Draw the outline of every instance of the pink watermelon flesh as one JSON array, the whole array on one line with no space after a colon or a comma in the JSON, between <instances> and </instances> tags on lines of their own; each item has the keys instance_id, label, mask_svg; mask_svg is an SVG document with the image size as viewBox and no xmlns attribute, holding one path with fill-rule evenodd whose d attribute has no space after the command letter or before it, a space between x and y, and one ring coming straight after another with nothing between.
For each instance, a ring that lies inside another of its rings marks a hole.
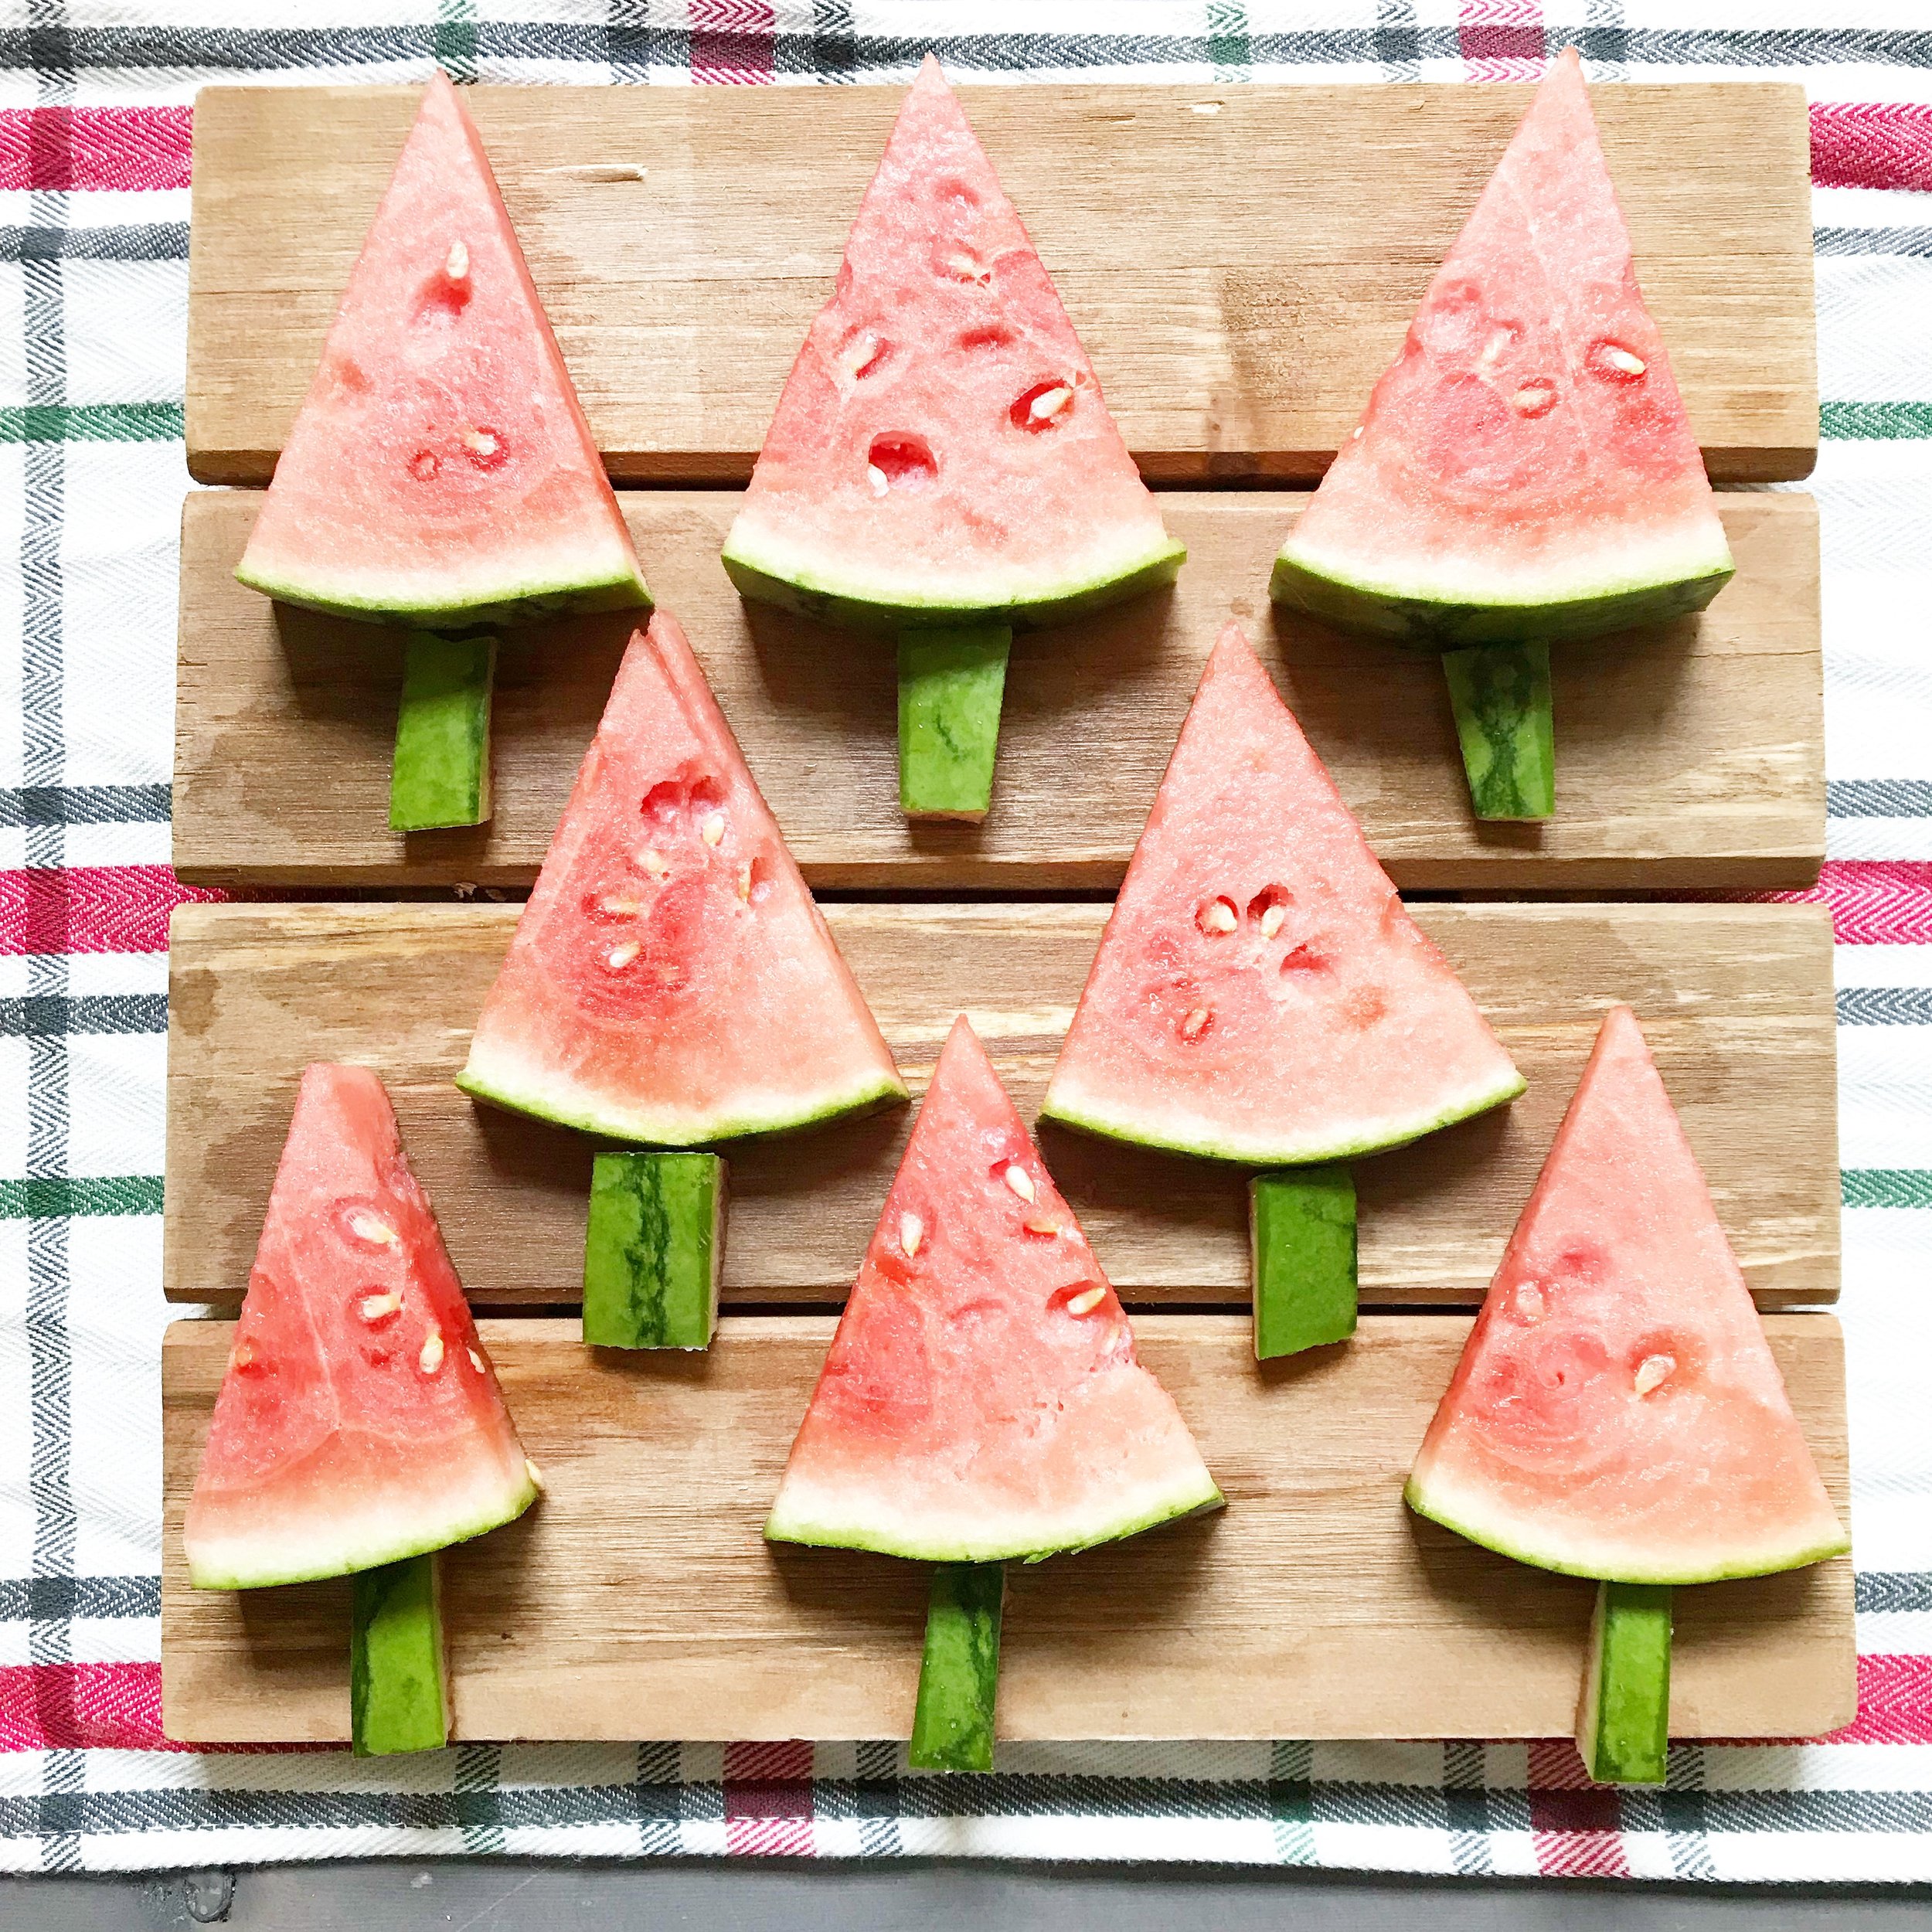
<instances>
[{"instance_id":1,"label":"pink watermelon flesh","mask_svg":"<svg viewBox=\"0 0 1932 1932\"><path fill-rule=\"evenodd\" d=\"M1039 622L1172 580L1185 553L1171 538L1103 401L1097 379L1045 269L937 62L928 56L908 94L849 236L835 294L815 321L788 379L723 556L742 594L848 622L893 627L989 619Z\"/></svg>"},{"instance_id":2,"label":"pink watermelon flesh","mask_svg":"<svg viewBox=\"0 0 1932 1932\"><path fill-rule=\"evenodd\" d=\"M274 598L338 614L437 628L506 622L561 610L648 606L650 601L628 533L476 132L454 87L440 74L431 81L328 335L313 386L291 430L236 575Z\"/></svg>"},{"instance_id":3,"label":"pink watermelon flesh","mask_svg":"<svg viewBox=\"0 0 1932 1932\"><path fill-rule=\"evenodd\" d=\"M903 1097L905 1089L875 1021L841 957L679 626L663 612L631 641L577 784L480 1019L459 1086L480 1099L590 1131L647 1144L680 1146L797 1127Z\"/></svg>"},{"instance_id":4,"label":"pink watermelon flesh","mask_svg":"<svg viewBox=\"0 0 1932 1932\"><path fill-rule=\"evenodd\" d=\"M1124 1536L1223 1502L1174 1402L1138 1359L1128 1318L964 1018L951 1032L791 1454L765 1533L775 1540L853 1547L934 1561L1029 1560Z\"/></svg>"},{"instance_id":5,"label":"pink watermelon flesh","mask_svg":"<svg viewBox=\"0 0 1932 1932\"><path fill-rule=\"evenodd\" d=\"M1657 328L1645 308L1577 55L1571 49L1554 63L1463 231L1434 279L1401 350L1280 553L1273 594L1321 615L1417 644L1448 646L1497 639L1588 634L1702 609L1733 573L1733 563L1701 458Z\"/></svg>"},{"instance_id":6,"label":"pink watermelon flesh","mask_svg":"<svg viewBox=\"0 0 1932 1932\"><path fill-rule=\"evenodd\" d=\"M363 1067L315 1064L304 1073L182 1533L192 1582L197 1589L239 1589L332 1577L401 1560L474 1536L520 1515L538 1492L429 1202L409 1167L388 1097L379 1078Z\"/></svg>"},{"instance_id":7,"label":"pink watermelon flesh","mask_svg":"<svg viewBox=\"0 0 1932 1932\"><path fill-rule=\"evenodd\" d=\"M1132 1141L1258 1164L1319 1162L1391 1147L1514 1098L1524 1087L1519 1074L1453 971L1416 925L1237 625L1230 624L1215 646L1133 858L1051 1080L1043 1113L1070 1125Z\"/></svg>"},{"instance_id":8,"label":"pink watermelon flesh","mask_svg":"<svg viewBox=\"0 0 1932 1932\"><path fill-rule=\"evenodd\" d=\"M1405 1493L1413 1509L1475 1541L1536 1566L1617 1581L1685 1584L1799 1567L1849 1548L1801 1431L1741 1273L1716 1216L1706 1183L1632 1012L1613 1007L1414 1464Z\"/></svg>"}]
</instances>

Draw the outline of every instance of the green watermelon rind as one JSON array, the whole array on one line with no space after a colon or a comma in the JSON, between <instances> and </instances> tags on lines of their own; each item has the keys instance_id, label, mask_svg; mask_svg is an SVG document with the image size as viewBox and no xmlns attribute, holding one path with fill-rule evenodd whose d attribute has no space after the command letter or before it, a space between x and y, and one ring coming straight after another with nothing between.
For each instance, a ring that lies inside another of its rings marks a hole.
<instances>
[{"instance_id":1,"label":"green watermelon rind","mask_svg":"<svg viewBox=\"0 0 1932 1932\"><path fill-rule=\"evenodd\" d=\"M509 1486L498 1502L480 1510L450 1519L435 1528L419 1527L294 1565L277 1564L252 1570L233 1563L218 1566L189 1556L189 1580L192 1588L202 1590L238 1590L330 1579L351 1574L439 1550L478 1537L520 1517L540 1494L539 1486L526 1468L520 1481Z\"/></svg>"},{"instance_id":2,"label":"green watermelon rind","mask_svg":"<svg viewBox=\"0 0 1932 1932\"><path fill-rule=\"evenodd\" d=\"M1322 569L1291 553L1292 543L1276 557L1270 585L1272 600L1342 627L1420 650L1445 650L1486 643L1577 639L1663 623L1704 610L1736 573L1728 553L1692 574L1649 582L1600 582L1560 600L1478 601L1431 595L1425 587L1379 583Z\"/></svg>"},{"instance_id":3,"label":"green watermelon rind","mask_svg":"<svg viewBox=\"0 0 1932 1932\"><path fill-rule=\"evenodd\" d=\"M592 578L569 578L491 585L470 597L456 594L431 603L404 602L356 590L352 583L301 581L260 570L250 570L243 565L234 571L237 580L278 602L352 621L432 631L503 628L565 615L584 615L626 610L649 611L654 602L641 576L633 570Z\"/></svg>"},{"instance_id":4,"label":"green watermelon rind","mask_svg":"<svg viewBox=\"0 0 1932 1932\"><path fill-rule=\"evenodd\" d=\"M671 1148L708 1146L714 1142L780 1135L875 1111L908 1098L908 1090L900 1080L880 1073L869 1074L864 1083L840 1091L821 1094L786 1110L760 1115L721 1114L674 1122L597 1110L546 1094L539 1088L474 1070L474 1055L455 1079L456 1087L475 1099L522 1115L634 1145Z\"/></svg>"},{"instance_id":5,"label":"green watermelon rind","mask_svg":"<svg viewBox=\"0 0 1932 1932\"><path fill-rule=\"evenodd\" d=\"M1184 546L1171 539L1158 551L1101 577L1049 587L1020 597L992 596L981 602L937 597L924 598L883 592L859 580L781 566L771 559L763 559L735 529L722 553L724 567L741 597L842 627L879 631L947 628L1001 621L1022 629L1046 627L1172 583L1187 554Z\"/></svg>"},{"instance_id":6,"label":"green watermelon rind","mask_svg":"<svg viewBox=\"0 0 1932 1932\"><path fill-rule=\"evenodd\" d=\"M1008 1542L960 1542L921 1536L910 1524L900 1533L881 1529L876 1522L841 1524L812 1519L804 1512L785 1515L782 1492L764 1528L767 1540L811 1546L857 1549L918 1561L975 1563L1017 1561L1030 1564L1126 1539L1162 1526L1225 1506L1226 1496L1202 1468L1163 1502L1071 1532L1066 1539L1043 1546L1025 1539Z\"/></svg>"},{"instance_id":7,"label":"green watermelon rind","mask_svg":"<svg viewBox=\"0 0 1932 1932\"><path fill-rule=\"evenodd\" d=\"M1841 1529L1837 1537L1795 1548L1767 1548L1757 1556L1711 1562L1632 1566L1611 1559L1559 1556L1538 1544L1536 1524L1520 1517L1512 1524L1476 1522L1470 1514L1432 1496L1425 1479L1413 1473L1404 1487L1404 1500L1415 1512L1483 1547L1529 1566L1551 1572L1620 1583L1687 1585L1752 1577L1805 1567L1849 1552L1852 1539Z\"/></svg>"},{"instance_id":8,"label":"green watermelon rind","mask_svg":"<svg viewBox=\"0 0 1932 1932\"><path fill-rule=\"evenodd\" d=\"M1512 1066L1507 1078L1477 1089L1455 1101L1371 1131L1362 1131L1335 1139L1266 1143L1224 1137L1168 1135L1159 1132L1147 1115L1104 1114L1093 1107L1056 1100L1051 1082L1039 1117L1100 1138L1166 1151L1260 1166L1297 1167L1346 1160L1400 1148L1437 1131L1512 1102L1526 1090L1526 1081Z\"/></svg>"}]
</instances>

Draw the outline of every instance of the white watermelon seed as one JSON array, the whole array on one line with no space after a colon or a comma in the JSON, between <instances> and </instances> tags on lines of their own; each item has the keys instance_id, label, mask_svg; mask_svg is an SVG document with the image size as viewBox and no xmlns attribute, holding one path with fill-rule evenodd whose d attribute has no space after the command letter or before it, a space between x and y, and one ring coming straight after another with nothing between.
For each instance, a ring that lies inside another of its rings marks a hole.
<instances>
[{"instance_id":1,"label":"white watermelon seed","mask_svg":"<svg viewBox=\"0 0 1932 1932\"><path fill-rule=\"evenodd\" d=\"M238 1340L234 1345L231 1356L232 1365L236 1368L244 1369L250 1366L254 1359L254 1352L250 1345L245 1340Z\"/></svg>"},{"instance_id":2,"label":"white watermelon seed","mask_svg":"<svg viewBox=\"0 0 1932 1932\"><path fill-rule=\"evenodd\" d=\"M1534 1282L1526 1282L1517 1289L1515 1298L1516 1312L1527 1321L1534 1321L1540 1319L1546 1311L1546 1298L1541 1288Z\"/></svg>"},{"instance_id":3,"label":"white watermelon seed","mask_svg":"<svg viewBox=\"0 0 1932 1932\"><path fill-rule=\"evenodd\" d=\"M849 378L855 379L864 375L879 358L883 346L876 335L870 331L862 332L845 350L841 359L843 368Z\"/></svg>"},{"instance_id":4,"label":"white watermelon seed","mask_svg":"<svg viewBox=\"0 0 1932 1932\"><path fill-rule=\"evenodd\" d=\"M1005 1182L1013 1193L1030 1204L1036 1199L1036 1187L1032 1178L1024 1168L1016 1162L1006 1166L1004 1175Z\"/></svg>"},{"instance_id":5,"label":"white watermelon seed","mask_svg":"<svg viewBox=\"0 0 1932 1932\"><path fill-rule=\"evenodd\" d=\"M1638 1366L1634 1378L1634 1392L1640 1396L1647 1396L1669 1377L1678 1366L1673 1356L1661 1353L1646 1357Z\"/></svg>"},{"instance_id":6,"label":"white watermelon seed","mask_svg":"<svg viewBox=\"0 0 1932 1932\"><path fill-rule=\"evenodd\" d=\"M963 280L979 281L985 277L986 272L979 259L969 251L961 250L947 257L946 266L949 272Z\"/></svg>"},{"instance_id":7,"label":"white watermelon seed","mask_svg":"<svg viewBox=\"0 0 1932 1932\"><path fill-rule=\"evenodd\" d=\"M1621 345L1606 342L1602 349L1602 359L1613 369L1631 377L1641 376L1646 372L1647 365L1645 360Z\"/></svg>"},{"instance_id":8,"label":"white watermelon seed","mask_svg":"<svg viewBox=\"0 0 1932 1932\"><path fill-rule=\"evenodd\" d=\"M1198 923L1204 933L1224 934L1233 932L1238 925L1238 917L1233 903L1224 897L1218 897L1206 903L1198 915Z\"/></svg>"},{"instance_id":9,"label":"white watermelon seed","mask_svg":"<svg viewBox=\"0 0 1932 1932\"><path fill-rule=\"evenodd\" d=\"M1190 1042L1197 1039L1206 1026L1211 1017L1211 1010L1205 1007L1198 1007L1190 1011L1184 1018L1180 1029L1184 1038Z\"/></svg>"},{"instance_id":10,"label":"white watermelon seed","mask_svg":"<svg viewBox=\"0 0 1932 1932\"><path fill-rule=\"evenodd\" d=\"M726 828L723 813L713 811L704 819L700 828L700 836L706 845L714 848L720 844Z\"/></svg>"},{"instance_id":11,"label":"white watermelon seed","mask_svg":"<svg viewBox=\"0 0 1932 1932\"><path fill-rule=\"evenodd\" d=\"M471 429L464 431L462 439L465 447L475 454L485 457L495 454L499 447L497 437L490 431Z\"/></svg>"},{"instance_id":12,"label":"white watermelon seed","mask_svg":"<svg viewBox=\"0 0 1932 1932\"><path fill-rule=\"evenodd\" d=\"M440 1331L431 1328L423 1345L419 1356L419 1366L423 1375L433 1376L439 1372L444 1355L444 1342Z\"/></svg>"},{"instance_id":13,"label":"white watermelon seed","mask_svg":"<svg viewBox=\"0 0 1932 1932\"><path fill-rule=\"evenodd\" d=\"M1048 421L1062 412L1073 400L1073 389L1063 384L1043 392L1034 398L1029 406L1029 415L1036 421Z\"/></svg>"},{"instance_id":14,"label":"white watermelon seed","mask_svg":"<svg viewBox=\"0 0 1932 1932\"><path fill-rule=\"evenodd\" d=\"M737 895L741 902L749 904L751 896L753 875L753 862L748 859L739 867L736 881Z\"/></svg>"},{"instance_id":15,"label":"white watermelon seed","mask_svg":"<svg viewBox=\"0 0 1932 1932\"><path fill-rule=\"evenodd\" d=\"M1261 914L1259 923L1261 935L1265 939L1271 939L1277 934L1285 920L1285 907L1278 903L1269 905Z\"/></svg>"},{"instance_id":16,"label":"white watermelon seed","mask_svg":"<svg viewBox=\"0 0 1932 1932\"><path fill-rule=\"evenodd\" d=\"M916 1256L923 1237L925 1226L919 1216L910 1212L902 1213L900 1222L900 1235L902 1250L908 1258Z\"/></svg>"},{"instance_id":17,"label":"white watermelon seed","mask_svg":"<svg viewBox=\"0 0 1932 1932\"><path fill-rule=\"evenodd\" d=\"M351 1214L349 1223L351 1231L359 1239L375 1245L391 1246L397 1244L399 1238L394 1228L379 1216L363 1209Z\"/></svg>"},{"instance_id":18,"label":"white watermelon seed","mask_svg":"<svg viewBox=\"0 0 1932 1932\"><path fill-rule=\"evenodd\" d=\"M890 487L889 480L884 471L876 464L869 464L867 472L870 487L874 497L882 498L886 495Z\"/></svg>"},{"instance_id":19,"label":"white watermelon seed","mask_svg":"<svg viewBox=\"0 0 1932 1932\"><path fill-rule=\"evenodd\" d=\"M1547 413L1556 402L1556 393L1553 386L1546 383L1532 383L1517 390L1511 399L1512 406L1519 414L1535 418Z\"/></svg>"},{"instance_id":20,"label":"white watermelon seed","mask_svg":"<svg viewBox=\"0 0 1932 1932\"><path fill-rule=\"evenodd\" d=\"M453 282L464 281L469 274L469 257L466 243L459 238L451 242L446 260L445 273L447 278Z\"/></svg>"},{"instance_id":21,"label":"white watermelon seed","mask_svg":"<svg viewBox=\"0 0 1932 1932\"><path fill-rule=\"evenodd\" d=\"M654 878L662 878L668 873L668 867L661 854L654 849L643 849L638 855L637 863L647 874Z\"/></svg>"},{"instance_id":22,"label":"white watermelon seed","mask_svg":"<svg viewBox=\"0 0 1932 1932\"><path fill-rule=\"evenodd\" d=\"M1104 1286L1097 1284L1069 1299L1066 1305L1068 1313L1077 1316L1084 1315L1098 1306L1105 1298L1107 1291Z\"/></svg>"},{"instance_id":23,"label":"white watermelon seed","mask_svg":"<svg viewBox=\"0 0 1932 1932\"><path fill-rule=\"evenodd\" d=\"M402 1306L403 1297L400 1289L370 1294L362 1298L359 1305L359 1312L364 1322L374 1325L398 1312Z\"/></svg>"},{"instance_id":24,"label":"white watermelon seed","mask_svg":"<svg viewBox=\"0 0 1932 1932\"><path fill-rule=\"evenodd\" d=\"M641 949L640 944L635 941L626 941L611 949L606 956L606 964L612 971L621 971L630 965L638 957Z\"/></svg>"},{"instance_id":25,"label":"white watermelon seed","mask_svg":"<svg viewBox=\"0 0 1932 1932\"><path fill-rule=\"evenodd\" d=\"M468 1360L473 1369L480 1375L486 1372L486 1365L479 1353L474 1349L468 1349L467 1352Z\"/></svg>"},{"instance_id":26,"label":"white watermelon seed","mask_svg":"<svg viewBox=\"0 0 1932 1932\"><path fill-rule=\"evenodd\" d=\"M1028 1219L1024 1224L1025 1230L1029 1233L1050 1237L1056 1237L1061 1231L1060 1223L1042 1217Z\"/></svg>"},{"instance_id":27,"label":"white watermelon seed","mask_svg":"<svg viewBox=\"0 0 1932 1932\"><path fill-rule=\"evenodd\" d=\"M617 917L632 917L641 911L641 902L613 895L606 895L598 900L599 909L605 913Z\"/></svg>"},{"instance_id":28,"label":"white watermelon seed","mask_svg":"<svg viewBox=\"0 0 1932 1932\"><path fill-rule=\"evenodd\" d=\"M1359 440L1364 434L1364 426L1358 425L1352 430L1350 439L1351 442Z\"/></svg>"}]
</instances>

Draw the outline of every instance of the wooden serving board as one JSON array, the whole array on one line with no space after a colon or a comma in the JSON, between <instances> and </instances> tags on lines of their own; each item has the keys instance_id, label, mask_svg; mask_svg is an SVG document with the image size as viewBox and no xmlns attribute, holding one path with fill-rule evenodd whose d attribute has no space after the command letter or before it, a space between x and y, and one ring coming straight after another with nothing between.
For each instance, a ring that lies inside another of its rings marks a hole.
<instances>
[{"instance_id":1,"label":"wooden serving board","mask_svg":"<svg viewBox=\"0 0 1932 1932\"><path fill-rule=\"evenodd\" d=\"M1816 877L1825 834L1817 511L1803 495L1733 495L1720 501L1740 572L1704 617L1557 651L1558 814L1545 826L1483 825L1472 818L1438 660L1348 637L1276 611L1267 597L1271 560L1304 498L1289 494L1171 494L1162 508L1191 553L1175 590L1015 642L992 812L982 828L909 825L897 808L893 648L740 601L717 558L739 498L716 492L628 494L623 502L655 594L681 619L806 875L818 887L991 889L1113 887L1124 870L1212 641L1231 613L1243 621L1393 877L1405 888L1599 889L1798 886ZM232 577L260 498L254 492L192 494L184 514L173 838L176 870L197 883L321 886L527 884L535 876L606 699L632 618L582 620L510 634L502 647L495 715L495 818L488 827L404 837L387 830L388 783L402 662L396 633L276 607Z\"/></svg>"},{"instance_id":2,"label":"wooden serving board","mask_svg":"<svg viewBox=\"0 0 1932 1932\"><path fill-rule=\"evenodd\" d=\"M1525 88L1200 86L972 87L966 105L1082 333L1129 446L1160 480L1315 476L1351 427L1525 108ZM496 87L465 90L601 451L621 481L740 480L747 474L807 325L829 294L845 235L903 90L883 87L767 90ZM1643 281L1713 475L1722 481L1798 478L1813 466L1818 432L1807 117L1802 88L1759 83L1600 87L1593 95ZM204 481L264 481L315 368L323 335L415 108L413 88L207 88L196 111L186 431L191 471Z\"/></svg>"},{"instance_id":3,"label":"wooden serving board","mask_svg":"<svg viewBox=\"0 0 1932 1932\"><path fill-rule=\"evenodd\" d=\"M1230 1503L1225 1512L1009 1574L998 1723L1005 1739L1546 1736L1570 1729L1594 1587L1513 1564L1408 1513L1400 1489L1470 1324L1445 1315L1370 1317L1352 1342L1257 1368L1244 1318L1196 1315L1137 1320L1142 1355L1178 1401ZM586 1351L566 1321L502 1320L483 1326L526 1447L545 1473L548 1493L526 1518L445 1557L457 1738L763 1740L906 1736L911 1724L928 1567L885 1557L766 1545L760 1528L833 1329L828 1317L728 1317L707 1356ZM164 1345L163 1723L169 1736L192 1742L338 1741L348 1736L346 1583L203 1594L187 1587L180 1525L233 1332L229 1323L176 1323ZM1813 1735L1850 1721L1855 1703L1851 1562L1844 1557L1812 1570L1679 1593L1670 1719L1679 1736ZM1772 1345L1835 1502L1848 1506L1842 1351L1836 1322L1819 1314L1769 1318Z\"/></svg>"},{"instance_id":4,"label":"wooden serving board","mask_svg":"<svg viewBox=\"0 0 1932 1932\"><path fill-rule=\"evenodd\" d=\"M1492 904L1415 906L1530 1083L1515 1105L1354 1166L1361 1194L1362 1296L1369 1304L1472 1302L1481 1297L1555 1132L1609 1002L1627 999L1638 1011L1752 1287L1764 1305L1828 1302L1838 1290L1834 1018L1829 919L1816 905ZM175 1300L233 1303L245 1286L301 1066L317 1058L367 1063L388 1083L413 1164L440 1216L457 1266L476 1305L573 1304L578 1299L592 1138L474 1104L451 1084L518 915L515 906L398 904L183 906L175 913L171 959L165 1281ZM1032 1119L1108 913L1104 904L828 905L825 913L913 1088L922 1091L954 1014L968 1012L1026 1118ZM904 1145L909 1108L733 1150L725 1294L734 1304L840 1302L855 1271ZM1244 1168L1131 1149L1049 1126L1042 1149L1111 1277L1131 1303L1238 1304L1249 1296Z\"/></svg>"}]
</instances>

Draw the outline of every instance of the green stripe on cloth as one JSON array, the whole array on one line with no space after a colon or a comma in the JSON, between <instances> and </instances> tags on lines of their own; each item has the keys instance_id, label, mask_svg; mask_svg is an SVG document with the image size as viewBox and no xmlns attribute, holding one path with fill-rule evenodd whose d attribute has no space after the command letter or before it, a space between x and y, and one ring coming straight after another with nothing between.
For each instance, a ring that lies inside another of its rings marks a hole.
<instances>
[{"instance_id":1,"label":"green stripe on cloth","mask_svg":"<svg viewBox=\"0 0 1932 1932\"><path fill-rule=\"evenodd\" d=\"M1849 1169L1841 1171L1842 1203L1846 1208L1932 1208L1932 1169Z\"/></svg>"},{"instance_id":2,"label":"green stripe on cloth","mask_svg":"<svg viewBox=\"0 0 1932 1932\"><path fill-rule=\"evenodd\" d=\"M184 435L183 408L179 403L157 403L73 406L48 403L0 406L0 443L152 442L182 440Z\"/></svg>"},{"instance_id":3,"label":"green stripe on cloth","mask_svg":"<svg viewBox=\"0 0 1932 1932\"><path fill-rule=\"evenodd\" d=\"M1820 405L1820 434L1825 440L1893 440L1932 438L1932 402L1825 402Z\"/></svg>"},{"instance_id":4,"label":"green stripe on cloth","mask_svg":"<svg viewBox=\"0 0 1932 1932\"><path fill-rule=\"evenodd\" d=\"M80 1216L154 1215L162 1212L164 1182L159 1175L113 1177L45 1177L0 1180L0 1219L47 1219Z\"/></svg>"}]
</instances>

